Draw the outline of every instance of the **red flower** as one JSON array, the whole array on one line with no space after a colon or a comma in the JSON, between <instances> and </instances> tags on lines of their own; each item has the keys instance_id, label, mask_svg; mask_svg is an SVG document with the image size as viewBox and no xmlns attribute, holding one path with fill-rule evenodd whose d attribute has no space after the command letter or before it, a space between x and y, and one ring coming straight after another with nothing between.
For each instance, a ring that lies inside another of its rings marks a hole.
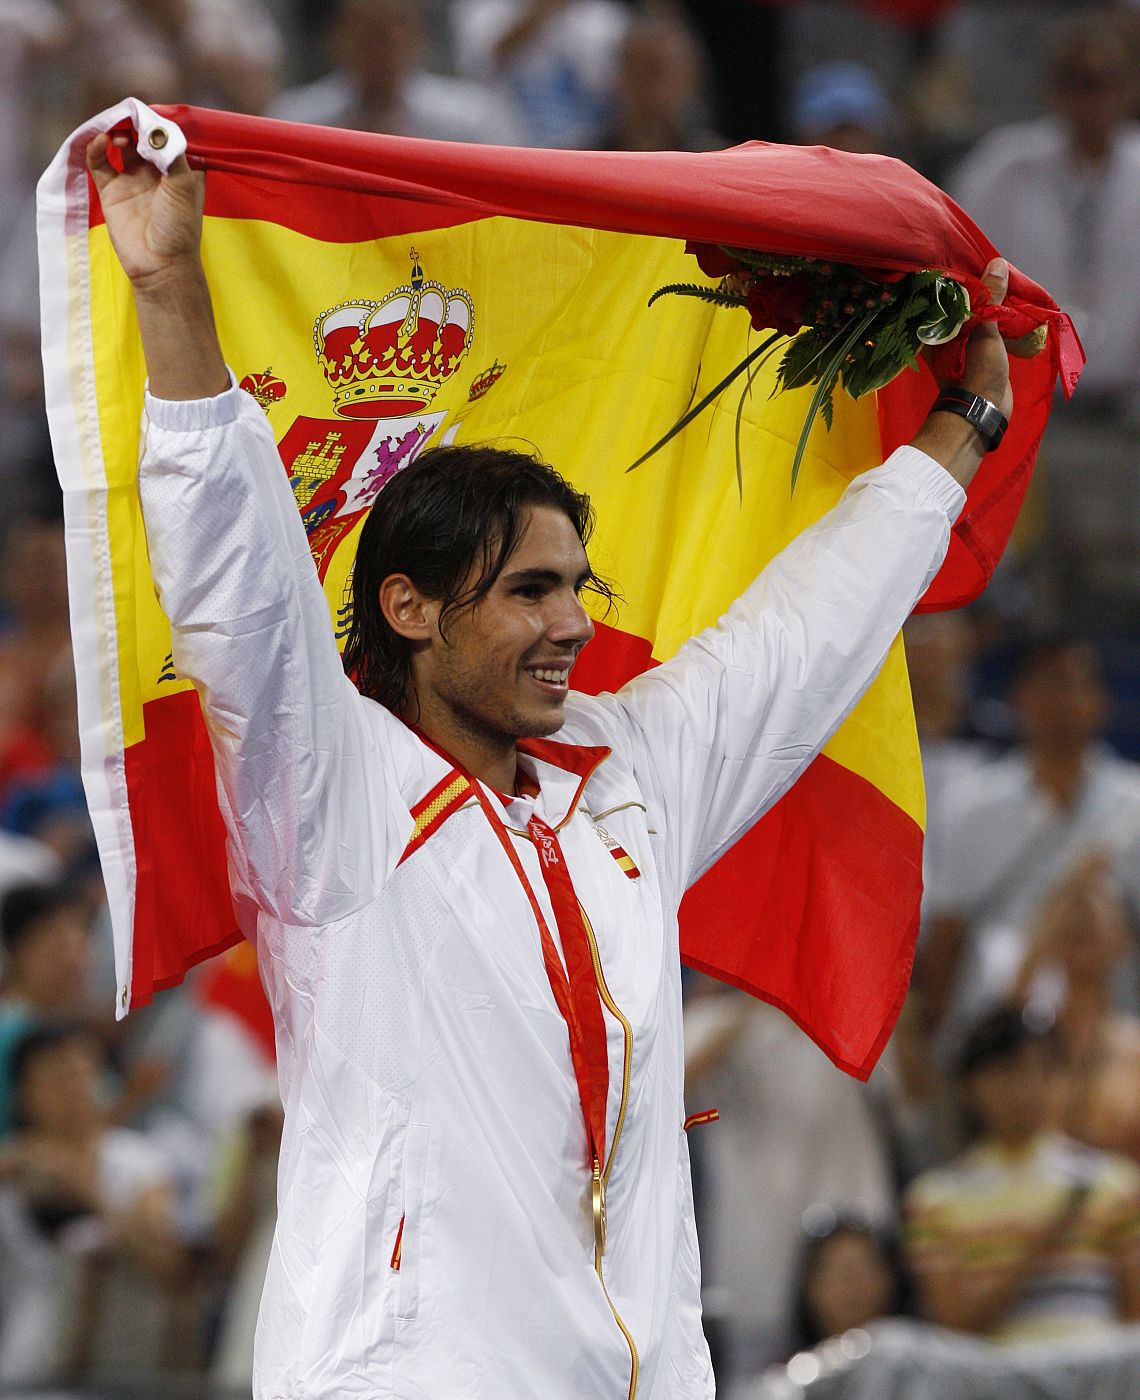
<instances>
[{"instance_id":1,"label":"red flower","mask_svg":"<svg viewBox=\"0 0 1140 1400\"><path fill-rule=\"evenodd\" d=\"M702 271L709 277L720 278L727 276L741 269L744 265L741 261L727 253L719 245L700 243L686 242L686 252L695 256Z\"/></svg>"},{"instance_id":2,"label":"red flower","mask_svg":"<svg viewBox=\"0 0 1140 1400\"><path fill-rule=\"evenodd\" d=\"M771 328L783 335L794 335L805 323L805 304L810 290L807 284L797 277L758 277L749 290L747 299L753 326L757 329Z\"/></svg>"},{"instance_id":3,"label":"red flower","mask_svg":"<svg viewBox=\"0 0 1140 1400\"><path fill-rule=\"evenodd\" d=\"M874 281L881 283L892 284L900 281L909 274L905 272L892 269L872 268L861 269L865 276Z\"/></svg>"}]
</instances>

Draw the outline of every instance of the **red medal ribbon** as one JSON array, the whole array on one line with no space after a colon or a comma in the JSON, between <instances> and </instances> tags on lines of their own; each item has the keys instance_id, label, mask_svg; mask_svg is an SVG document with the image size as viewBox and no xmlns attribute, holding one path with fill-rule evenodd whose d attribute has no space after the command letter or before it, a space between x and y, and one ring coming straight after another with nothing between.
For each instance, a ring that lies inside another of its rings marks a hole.
<instances>
[{"instance_id":1,"label":"red medal ribbon","mask_svg":"<svg viewBox=\"0 0 1140 1400\"><path fill-rule=\"evenodd\" d=\"M593 957L573 886L555 832L537 817L532 817L527 829L539 855L543 875L552 904L566 963L564 968L548 926L518 854L501 819L481 786L476 781L473 786L486 816L525 891L539 929L545 968L558 1009L567 1025L571 1055L587 1134L591 1169L605 1167L606 1110L608 1091L608 1050L601 998L593 968Z\"/></svg>"},{"instance_id":2,"label":"red medal ribbon","mask_svg":"<svg viewBox=\"0 0 1140 1400\"><path fill-rule=\"evenodd\" d=\"M605 1166L606 1113L609 1073L606 1029L592 951L573 884L554 830L537 816L531 816L527 829L539 855L541 868L556 920L567 972L557 963L557 974L568 977L576 1028L564 1010L572 1040L577 1037L581 1046L574 1063L584 1115L592 1138L592 1156L601 1169ZM553 989L555 976L547 959L547 969ZM578 1068L579 1059L585 1060L585 1076ZM583 1078L589 1090L583 1094Z\"/></svg>"},{"instance_id":3,"label":"red medal ribbon","mask_svg":"<svg viewBox=\"0 0 1140 1400\"><path fill-rule=\"evenodd\" d=\"M606 1117L609 1071L606 1029L594 958L582 913L555 831L535 814L528 824L528 834L538 853L542 873L551 902L565 960L565 969L538 901L505 824L481 784L416 726L409 725L422 741L466 776L528 899L539 930L545 968L556 1003L567 1027L572 1062L587 1135L592 1189L596 1252L600 1258L606 1243L605 1172ZM536 796L539 788L522 773L527 795Z\"/></svg>"}]
</instances>

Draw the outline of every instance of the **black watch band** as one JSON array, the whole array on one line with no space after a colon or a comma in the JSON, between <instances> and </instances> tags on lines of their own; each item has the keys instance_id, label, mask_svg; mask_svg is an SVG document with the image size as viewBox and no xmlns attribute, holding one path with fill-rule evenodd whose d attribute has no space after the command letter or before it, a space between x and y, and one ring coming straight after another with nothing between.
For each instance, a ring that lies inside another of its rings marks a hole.
<instances>
[{"instance_id":1,"label":"black watch band","mask_svg":"<svg viewBox=\"0 0 1140 1400\"><path fill-rule=\"evenodd\" d=\"M1008 427L1008 421L995 404L985 398L959 388L948 388L939 393L930 411L946 411L955 413L966 419L978 432L986 452L994 451L999 445Z\"/></svg>"}]
</instances>

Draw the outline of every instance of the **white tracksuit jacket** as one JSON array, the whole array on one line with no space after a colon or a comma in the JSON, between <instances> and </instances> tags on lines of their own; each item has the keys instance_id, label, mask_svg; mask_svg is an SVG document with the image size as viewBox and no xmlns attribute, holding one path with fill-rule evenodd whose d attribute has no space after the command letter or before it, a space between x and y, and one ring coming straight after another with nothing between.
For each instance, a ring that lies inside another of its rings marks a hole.
<instances>
[{"instance_id":1,"label":"white tracksuit jacket","mask_svg":"<svg viewBox=\"0 0 1140 1400\"><path fill-rule=\"evenodd\" d=\"M537 798L516 798L504 818L552 932L557 929L525 823L533 808L555 829L599 951L609 1055L609 1247L595 1272L583 1117L564 1024L544 969L536 921L516 873L477 802L459 807L403 862L419 810L450 766L385 709L359 695L343 674L304 532L263 413L234 387L211 401L147 402L140 487L154 577L174 630L175 666L199 687L212 735L234 894L272 1002L286 1120L279 1178L279 1216L257 1335L255 1400L702 1400L714 1391L700 1320L699 1269L683 1118L683 1060L677 909L685 889L788 788L857 701L941 560L964 493L934 461L909 447L852 483L838 507L784 551L717 625L615 695L570 696L564 730L520 760L539 781ZM637 879L613 855L615 842L633 859Z\"/></svg>"}]
</instances>

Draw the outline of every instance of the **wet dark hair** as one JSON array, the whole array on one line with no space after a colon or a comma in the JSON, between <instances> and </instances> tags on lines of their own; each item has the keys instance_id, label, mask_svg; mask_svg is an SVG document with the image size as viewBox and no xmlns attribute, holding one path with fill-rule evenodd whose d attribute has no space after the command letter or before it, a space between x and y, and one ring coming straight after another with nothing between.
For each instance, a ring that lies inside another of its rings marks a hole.
<instances>
[{"instance_id":1,"label":"wet dark hair","mask_svg":"<svg viewBox=\"0 0 1140 1400\"><path fill-rule=\"evenodd\" d=\"M42 920L63 909L81 909L82 900L74 887L65 882L46 883L33 881L26 881L12 886L0 900L0 942L9 953L19 947L35 930Z\"/></svg>"},{"instance_id":2,"label":"wet dark hair","mask_svg":"<svg viewBox=\"0 0 1140 1400\"><path fill-rule=\"evenodd\" d=\"M75 1041L81 1041L93 1047L99 1056L103 1055L102 1044L93 1026L88 1022L78 1018L66 1017L37 1021L21 1034L10 1052L8 1073L11 1087L13 1126L24 1129L29 1125L22 1102L24 1084L31 1067L39 1058Z\"/></svg>"},{"instance_id":3,"label":"wet dark hair","mask_svg":"<svg viewBox=\"0 0 1140 1400\"><path fill-rule=\"evenodd\" d=\"M83 1041L102 1055L102 1044L92 1025L73 1019L39 1022L22 1035L11 1052L10 1075L12 1102L12 1127L18 1132L31 1128L23 1097L30 1069L39 1058L75 1041ZM24 1204L32 1224L46 1237L53 1240L66 1225L91 1213L90 1206L71 1196L65 1188L43 1198L38 1197Z\"/></svg>"},{"instance_id":4,"label":"wet dark hair","mask_svg":"<svg viewBox=\"0 0 1140 1400\"><path fill-rule=\"evenodd\" d=\"M891 1276L893 1288L885 1315L895 1317L913 1315L913 1285L902 1260L897 1232L877 1225L856 1211L837 1211L828 1206L818 1205L803 1213L803 1241L793 1302L793 1351L810 1350L826 1338L808 1300L809 1288L819 1262L830 1241L840 1236L850 1235L865 1239L874 1246Z\"/></svg>"},{"instance_id":5,"label":"wet dark hair","mask_svg":"<svg viewBox=\"0 0 1140 1400\"><path fill-rule=\"evenodd\" d=\"M955 1071L958 1079L964 1079L992 1064L1010 1060L1027 1044L1040 1043L1055 1057L1059 1051L1057 1036L1051 1021L1036 1017L1017 1006L1003 1004L984 1014L969 1028L955 1062Z\"/></svg>"},{"instance_id":6,"label":"wet dark hair","mask_svg":"<svg viewBox=\"0 0 1140 1400\"><path fill-rule=\"evenodd\" d=\"M1061 629L1031 632L1021 637L1015 645L1011 660L1011 687L1013 691L1036 680L1043 669L1071 653L1078 653L1088 661L1097 679L1103 680L1103 658L1097 642L1089 636L1076 631Z\"/></svg>"},{"instance_id":7,"label":"wet dark hair","mask_svg":"<svg viewBox=\"0 0 1140 1400\"><path fill-rule=\"evenodd\" d=\"M444 622L452 614L479 601L491 589L519 541L529 507L550 506L567 515L584 547L595 524L590 500L534 454L487 444L443 446L427 450L388 481L364 523L358 546L352 584L352 618L344 653L344 667L361 693L396 711L404 704L410 679L411 643L391 630L380 609L379 592L383 579L395 573L405 573L420 592L443 603L437 626L445 640ZM591 571L584 586L613 605L617 596L610 584Z\"/></svg>"},{"instance_id":8,"label":"wet dark hair","mask_svg":"<svg viewBox=\"0 0 1140 1400\"><path fill-rule=\"evenodd\" d=\"M1074 13L1058 20L1046 31L1046 70L1050 84L1055 88L1063 86L1067 72L1074 59L1079 60L1089 53L1110 53L1119 62L1122 81L1126 81L1130 55L1126 27L1118 16L1097 9Z\"/></svg>"}]
</instances>

